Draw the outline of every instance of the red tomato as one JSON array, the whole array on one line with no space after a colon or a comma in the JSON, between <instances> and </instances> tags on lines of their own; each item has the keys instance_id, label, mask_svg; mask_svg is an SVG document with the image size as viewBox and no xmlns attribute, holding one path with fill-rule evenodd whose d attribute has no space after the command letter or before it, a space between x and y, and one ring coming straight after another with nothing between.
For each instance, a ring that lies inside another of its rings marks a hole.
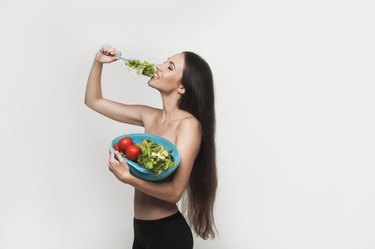
<instances>
[{"instance_id":1,"label":"red tomato","mask_svg":"<svg viewBox=\"0 0 375 249\"><path fill-rule=\"evenodd\" d=\"M127 148L129 145L133 145L133 141L132 140L130 137L125 137L121 139L120 139L118 143L118 147L121 151L125 153Z\"/></svg>"},{"instance_id":2,"label":"red tomato","mask_svg":"<svg viewBox=\"0 0 375 249\"><path fill-rule=\"evenodd\" d=\"M141 152L140 146L139 148L137 145L131 144L133 145L129 145L126 150L125 154L127 158L133 161L136 161L138 157Z\"/></svg>"},{"instance_id":3,"label":"red tomato","mask_svg":"<svg viewBox=\"0 0 375 249\"><path fill-rule=\"evenodd\" d=\"M119 151L118 143L117 143L113 145L113 148L117 151Z\"/></svg>"}]
</instances>

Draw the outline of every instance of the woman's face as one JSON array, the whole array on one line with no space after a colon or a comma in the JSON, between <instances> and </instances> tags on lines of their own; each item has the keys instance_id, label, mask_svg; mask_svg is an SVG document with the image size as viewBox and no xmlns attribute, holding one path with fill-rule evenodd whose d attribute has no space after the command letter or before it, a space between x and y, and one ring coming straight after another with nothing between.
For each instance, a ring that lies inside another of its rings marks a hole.
<instances>
[{"instance_id":1,"label":"woman's face","mask_svg":"<svg viewBox=\"0 0 375 249\"><path fill-rule=\"evenodd\" d=\"M175 91L177 91L182 94L184 93L184 88L180 81L182 77L184 66L184 53L180 53L176 54L169 58L162 64L158 64L156 67L156 71L154 75L149 81L150 86L159 90L163 92L168 93Z\"/></svg>"}]
</instances>

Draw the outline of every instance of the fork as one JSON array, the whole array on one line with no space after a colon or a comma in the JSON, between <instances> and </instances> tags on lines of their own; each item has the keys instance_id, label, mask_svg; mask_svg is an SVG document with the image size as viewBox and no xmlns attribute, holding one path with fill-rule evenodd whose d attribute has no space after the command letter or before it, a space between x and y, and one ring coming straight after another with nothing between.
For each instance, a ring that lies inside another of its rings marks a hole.
<instances>
[{"instance_id":1,"label":"fork","mask_svg":"<svg viewBox=\"0 0 375 249\"><path fill-rule=\"evenodd\" d=\"M124 61L130 61L130 59L120 56L122 55L115 54L114 56Z\"/></svg>"}]
</instances>

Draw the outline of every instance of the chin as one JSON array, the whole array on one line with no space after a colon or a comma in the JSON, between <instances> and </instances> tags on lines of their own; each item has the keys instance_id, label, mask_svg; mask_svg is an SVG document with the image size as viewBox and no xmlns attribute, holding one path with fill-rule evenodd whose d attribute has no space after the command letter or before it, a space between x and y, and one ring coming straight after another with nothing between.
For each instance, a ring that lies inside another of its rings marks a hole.
<instances>
[{"instance_id":1,"label":"chin","mask_svg":"<svg viewBox=\"0 0 375 249\"><path fill-rule=\"evenodd\" d=\"M153 81L151 78L148 82L148 85L153 88L158 89L153 85Z\"/></svg>"}]
</instances>

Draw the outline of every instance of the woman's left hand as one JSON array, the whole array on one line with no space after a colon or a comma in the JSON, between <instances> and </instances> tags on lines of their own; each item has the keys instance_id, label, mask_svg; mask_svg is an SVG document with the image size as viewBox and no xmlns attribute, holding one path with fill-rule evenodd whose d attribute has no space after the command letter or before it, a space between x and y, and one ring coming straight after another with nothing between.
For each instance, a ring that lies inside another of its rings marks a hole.
<instances>
[{"instance_id":1,"label":"woman's left hand","mask_svg":"<svg viewBox=\"0 0 375 249\"><path fill-rule=\"evenodd\" d=\"M131 178L131 174L130 173L128 164L124 161L121 155L117 150L115 155L109 148L109 161L108 166L110 171L121 181L125 183L128 183L130 178ZM116 154L116 159L115 157Z\"/></svg>"}]
</instances>

